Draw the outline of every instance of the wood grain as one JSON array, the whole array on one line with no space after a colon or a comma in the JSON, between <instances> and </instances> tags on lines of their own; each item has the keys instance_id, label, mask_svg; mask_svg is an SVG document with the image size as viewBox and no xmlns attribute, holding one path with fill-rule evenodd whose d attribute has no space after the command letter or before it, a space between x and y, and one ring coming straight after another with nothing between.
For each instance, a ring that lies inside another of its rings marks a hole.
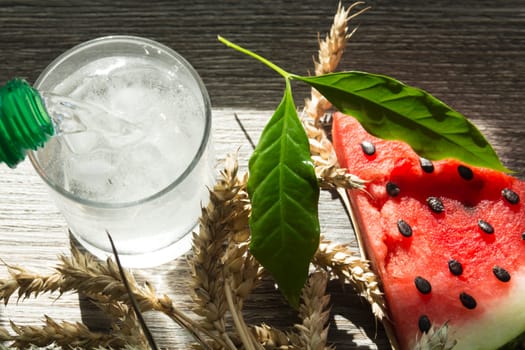
<instances>
[{"instance_id":1,"label":"wood grain","mask_svg":"<svg viewBox=\"0 0 525 350\"><path fill-rule=\"evenodd\" d=\"M294 73L307 74L312 68L312 60L317 48L317 35L328 30L338 1L212 1L207 0L179 1L80 1L0 0L0 83L18 75L34 82L42 70L59 54L80 42L104 35L125 34L149 37L170 46L188 58L204 79L214 104L214 134L217 157L240 148L240 157L245 168L251 149L233 116L235 112L251 137L256 141L265 122L280 99L284 86L281 78L260 64L225 47L215 39L218 34L258 52ZM355 21L359 29L352 39L341 67L391 75L410 84L426 89L460 111L476 123L494 145L506 165L517 171L516 176L525 179L525 125L523 95L525 88L525 7L520 0L492 1L445 1L378 0L366 2L373 8ZM48 195L45 186L26 161L14 170L0 166L0 257L6 262L45 272L56 264L56 254L68 252L69 240L64 222ZM365 302L335 283L329 286L332 297L332 325L329 338L338 349L388 349L388 343L381 327L376 325ZM100 315L84 300L75 295L65 295L56 302L53 296L0 308L0 325L6 325L11 318L23 324L39 324L45 313L58 319L83 320L92 325L101 326ZM295 317L294 311L285 307L269 281L261 286L246 305L248 322L265 322L282 327L290 327ZM182 258L159 268L136 271L139 277L150 279L161 292L167 292L185 312L190 313L190 302L185 282L189 273L185 260ZM332 239L353 242L351 228L339 202L324 192L321 203L322 230ZM162 347L185 348L186 334L166 319L149 314L148 319ZM294 84L294 93L299 106L308 93L305 86Z\"/></svg>"}]
</instances>

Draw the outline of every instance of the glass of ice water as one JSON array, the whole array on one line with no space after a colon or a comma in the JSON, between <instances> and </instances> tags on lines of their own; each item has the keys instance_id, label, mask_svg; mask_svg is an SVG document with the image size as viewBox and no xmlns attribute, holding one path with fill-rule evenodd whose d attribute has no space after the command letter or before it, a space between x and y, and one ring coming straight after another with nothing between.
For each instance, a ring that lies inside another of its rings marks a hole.
<instances>
[{"instance_id":1,"label":"glass of ice water","mask_svg":"<svg viewBox=\"0 0 525 350\"><path fill-rule=\"evenodd\" d=\"M128 36L111 36L91 40L73 48L56 59L41 75L34 86L39 90L65 97L62 108L76 109L81 123L85 126L82 130L63 134L50 140L43 148L29 155L36 170L47 184L75 239L97 257L104 258L112 254L107 232L111 233L123 265L130 267L145 267L159 265L187 252L191 244L191 232L197 225L202 206L207 203L209 186L213 183L213 158L211 150L211 109L208 94L199 76L185 59L168 47L148 39Z\"/></svg>"}]
</instances>

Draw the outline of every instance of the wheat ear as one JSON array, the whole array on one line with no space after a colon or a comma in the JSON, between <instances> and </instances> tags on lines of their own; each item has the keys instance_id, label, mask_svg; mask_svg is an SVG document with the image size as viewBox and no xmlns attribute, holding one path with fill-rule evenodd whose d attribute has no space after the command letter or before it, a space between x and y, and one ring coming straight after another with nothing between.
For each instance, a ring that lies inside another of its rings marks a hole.
<instances>
[{"instance_id":1,"label":"wheat ear","mask_svg":"<svg viewBox=\"0 0 525 350\"><path fill-rule=\"evenodd\" d=\"M348 174L346 170L339 167L334 149L323 128L324 118L331 105L318 91L312 88L310 98L305 100L305 107L302 116L302 121L310 143L310 151L315 167L317 177L322 188L332 189L340 187L347 188L363 189L366 182L354 175ZM354 9L364 3L357 1L346 9L339 3L330 31L324 40L319 40L318 58L314 60L315 74L319 75L334 72L340 61L348 40L357 29L348 32L348 22L366 11L368 7L352 13Z\"/></svg>"},{"instance_id":2,"label":"wheat ear","mask_svg":"<svg viewBox=\"0 0 525 350\"><path fill-rule=\"evenodd\" d=\"M303 124L310 141L310 149L316 168L316 172L322 187L337 188L364 189L365 181L354 175L350 174L344 169L340 168L332 145L322 127L326 112L331 108L330 104L313 88L311 94L311 99L307 100L303 120ZM374 314L381 320L385 314L385 304L375 275L371 270L367 262L356 256L344 245L336 245L325 242L320 245L313 262L328 269L341 279L347 280L355 286L359 292L371 304ZM356 2L346 9L339 4L330 32L324 40L320 40L318 58L315 62L315 71L317 75L333 72L339 63L347 42L356 29L348 33L348 22L369 9L367 7L351 14L355 7L362 5L362 2Z\"/></svg>"},{"instance_id":3,"label":"wheat ear","mask_svg":"<svg viewBox=\"0 0 525 350\"><path fill-rule=\"evenodd\" d=\"M138 338L131 340L132 334L122 338L121 334L110 333L92 332L84 325L80 323L64 322L57 322L50 317L45 316L44 325L40 326L20 326L11 321L11 327L15 334L11 334L3 328L0 332L0 341L11 342L9 348L26 349L32 345L40 347L53 346L57 346L64 349L81 348L85 349L106 348L120 349L129 344L133 344L136 349L145 349L148 347Z\"/></svg>"},{"instance_id":4,"label":"wheat ear","mask_svg":"<svg viewBox=\"0 0 525 350\"><path fill-rule=\"evenodd\" d=\"M334 72L338 65L344 52L347 43L350 38L355 32L357 28L354 28L349 34L348 29L348 22L368 10L369 6L353 13L352 12L355 8L365 4L359 1L352 4L346 10L340 2L329 32L323 41L319 39L319 49L317 59L314 59L315 75L320 75ZM312 89L311 97L305 101L305 110L307 115L314 120L314 125L318 125L321 117L331 108L331 104L316 90Z\"/></svg>"},{"instance_id":5,"label":"wheat ear","mask_svg":"<svg viewBox=\"0 0 525 350\"><path fill-rule=\"evenodd\" d=\"M386 314L386 309L383 294L380 289L377 277L371 270L369 264L354 252L345 244L336 244L326 240L322 240L318 250L314 256L313 263L317 266L326 270L336 277L353 285L358 292L370 303L374 315L380 320L384 318Z\"/></svg>"},{"instance_id":6,"label":"wheat ear","mask_svg":"<svg viewBox=\"0 0 525 350\"><path fill-rule=\"evenodd\" d=\"M238 177L238 165L235 155L228 155L224 161L224 167L219 176L218 180L210 194L210 201L206 208L203 208L199 227L199 233L193 235L193 254L189 261L192 273L193 289L193 299L196 304L194 312L200 316L202 326L217 333L222 341L225 349L236 349L236 343L227 332L226 314L228 310L232 316L237 335L246 349L256 349L260 346L253 337L242 317L242 304L244 299L254 287L258 277L259 266L255 259L249 254L247 242L249 238L248 217L250 210L248 196L245 190L246 182L246 177Z\"/></svg>"},{"instance_id":7,"label":"wheat ear","mask_svg":"<svg viewBox=\"0 0 525 350\"><path fill-rule=\"evenodd\" d=\"M333 349L326 346L328 331L328 322L330 310L328 306L330 298L326 293L326 289L328 280L328 274L323 270L314 272L310 277L302 292L302 303L299 308L299 315L302 320L302 324L296 324L295 327L299 333L299 348L318 350Z\"/></svg>"},{"instance_id":8,"label":"wheat ear","mask_svg":"<svg viewBox=\"0 0 525 350\"><path fill-rule=\"evenodd\" d=\"M413 350L450 350L454 348L457 342L450 338L450 334L448 331L448 324L446 323L441 326L437 328L433 326L418 339L416 344Z\"/></svg>"},{"instance_id":9,"label":"wheat ear","mask_svg":"<svg viewBox=\"0 0 525 350\"><path fill-rule=\"evenodd\" d=\"M112 259L108 259L104 262L97 260L89 254L80 252L77 247L71 246L71 256L59 256L60 263L56 268L57 272L47 276L32 273L20 267L8 266L11 278L0 280L0 297L7 303L11 295L18 290L19 299L38 295L45 292L57 292L61 294L67 291L76 291L85 295L96 305L130 329L139 329L135 318L129 316L130 297L121 279L118 267ZM142 312L154 310L165 314L186 329L206 348L206 343L201 334L210 335L208 331L196 324L187 316L178 310L167 295L158 296L153 286L147 281L141 288L134 277L129 272L125 272L126 278L129 282L134 296ZM23 331L27 328L19 328Z\"/></svg>"}]
</instances>

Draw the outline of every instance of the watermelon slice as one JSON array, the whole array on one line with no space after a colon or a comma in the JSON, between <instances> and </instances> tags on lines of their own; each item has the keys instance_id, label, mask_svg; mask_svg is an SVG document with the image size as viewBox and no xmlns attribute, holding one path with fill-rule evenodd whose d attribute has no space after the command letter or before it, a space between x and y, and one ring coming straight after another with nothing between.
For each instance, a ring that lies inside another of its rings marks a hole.
<instances>
[{"instance_id":1,"label":"watermelon slice","mask_svg":"<svg viewBox=\"0 0 525 350\"><path fill-rule=\"evenodd\" d=\"M426 332L446 324L449 339L457 342L454 349L496 349L525 334L525 182L496 171L466 166L454 160L432 162L419 158L407 144L397 141L383 141L368 134L355 119L335 112L333 123L333 143L341 166L369 182L365 191L350 190L349 196L356 219L355 224L367 256L381 281L395 338L393 344L402 349L413 349Z\"/></svg>"}]
</instances>

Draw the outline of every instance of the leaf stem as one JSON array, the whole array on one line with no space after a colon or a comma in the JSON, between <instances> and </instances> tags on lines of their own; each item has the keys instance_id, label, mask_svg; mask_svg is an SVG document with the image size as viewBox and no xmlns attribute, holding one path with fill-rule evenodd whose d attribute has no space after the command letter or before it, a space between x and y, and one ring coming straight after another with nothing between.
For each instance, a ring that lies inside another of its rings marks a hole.
<instances>
[{"instance_id":1,"label":"leaf stem","mask_svg":"<svg viewBox=\"0 0 525 350\"><path fill-rule=\"evenodd\" d=\"M219 35L218 38L219 41L227 46L256 59L275 71L288 80L292 75L267 59L249 50L242 47L231 42L225 38Z\"/></svg>"}]
</instances>

